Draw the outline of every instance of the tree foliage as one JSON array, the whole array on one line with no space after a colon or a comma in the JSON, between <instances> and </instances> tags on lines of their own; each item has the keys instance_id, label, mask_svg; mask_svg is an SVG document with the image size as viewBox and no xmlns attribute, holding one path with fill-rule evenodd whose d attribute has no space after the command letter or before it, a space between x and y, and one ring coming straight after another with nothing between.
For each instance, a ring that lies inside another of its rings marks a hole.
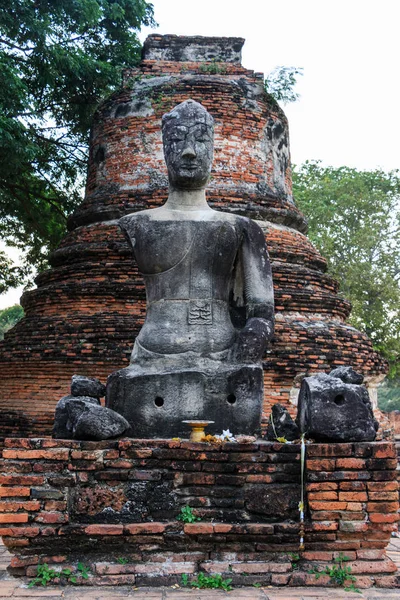
<instances>
[{"instance_id":1,"label":"tree foliage","mask_svg":"<svg viewBox=\"0 0 400 600\"><path fill-rule=\"evenodd\" d=\"M278 66L269 73L264 82L265 91L273 97L277 102L281 102L284 104L297 101L300 96L294 89L297 83L297 78L303 75L303 68L297 67L292 67Z\"/></svg>"},{"instance_id":2,"label":"tree foliage","mask_svg":"<svg viewBox=\"0 0 400 600\"><path fill-rule=\"evenodd\" d=\"M25 263L19 269L10 264L4 255L0 256L1 279L0 284L3 289L17 284L26 277L33 265L39 269L45 265L48 251L56 247L65 230L66 219L80 200L83 178L86 167L89 128L92 115L99 101L120 84L122 68L133 66L139 58L140 44L136 34L142 25L154 25L152 5L143 0L1 0L0 21L0 224L3 238L9 245L17 247L24 253Z\"/></svg>"},{"instance_id":3,"label":"tree foliage","mask_svg":"<svg viewBox=\"0 0 400 600\"><path fill-rule=\"evenodd\" d=\"M378 404L380 409L386 412L395 411L400 411L400 378L398 375L393 377L385 379L382 384L378 389Z\"/></svg>"},{"instance_id":4,"label":"tree foliage","mask_svg":"<svg viewBox=\"0 0 400 600\"><path fill-rule=\"evenodd\" d=\"M372 171L360 171L346 167L323 167L319 161L307 162L294 170L294 196L299 207L307 216L309 223L309 236L327 260L329 272L340 282L341 294L352 302L351 323L370 337L375 348L389 360L391 377L400 375L400 291L399 287L400 269L400 175L399 171L385 172L379 169Z\"/></svg>"},{"instance_id":5,"label":"tree foliage","mask_svg":"<svg viewBox=\"0 0 400 600\"><path fill-rule=\"evenodd\" d=\"M16 324L24 315L23 308L19 305L15 305L4 309L0 311L0 340L4 339L4 334Z\"/></svg>"}]
</instances>

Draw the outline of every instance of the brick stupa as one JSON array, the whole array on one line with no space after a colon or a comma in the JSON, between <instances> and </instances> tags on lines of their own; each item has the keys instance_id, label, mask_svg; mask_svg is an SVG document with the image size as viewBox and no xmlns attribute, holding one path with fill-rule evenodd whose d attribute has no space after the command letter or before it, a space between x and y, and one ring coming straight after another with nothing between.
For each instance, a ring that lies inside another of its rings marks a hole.
<instances>
[{"instance_id":1,"label":"brick stupa","mask_svg":"<svg viewBox=\"0 0 400 600\"><path fill-rule=\"evenodd\" d=\"M279 106L263 89L263 75L241 67L242 39L168 36L152 35L145 41L140 68L126 72L123 87L102 104L95 115L91 138L88 174L85 200L69 220L69 232L51 258L51 268L37 277L37 289L24 293L22 302L26 315L0 344L1 377L0 400L0 435L37 435L51 433L55 403L68 392L72 374L97 376L104 382L111 372L128 365L130 352L145 315L145 300L143 284L117 222L118 218L131 212L158 206L166 200L168 183L161 142L161 116L188 97L201 102L215 118L215 156L211 181L208 187L208 201L213 208L247 216L257 220L265 231L273 269L276 306L276 336L265 359L265 422L272 404L279 401L293 408L300 375L326 370L341 365L351 365L365 375L372 390L385 371L385 363L373 350L369 339L346 323L351 305L338 295L338 285L326 272L326 262L306 237L307 222L293 202L287 119Z\"/></svg>"}]
</instances>

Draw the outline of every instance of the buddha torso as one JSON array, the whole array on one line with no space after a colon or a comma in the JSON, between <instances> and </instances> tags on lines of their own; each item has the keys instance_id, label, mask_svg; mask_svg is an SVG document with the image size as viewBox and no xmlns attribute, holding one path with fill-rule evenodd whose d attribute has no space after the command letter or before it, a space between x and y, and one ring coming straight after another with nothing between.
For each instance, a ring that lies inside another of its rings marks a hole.
<instances>
[{"instance_id":1,"label":"buddha torso","mask_svg":"<svg viewBox=\"0 0 400 600\"><path fill-rule=\"evenodd\" d=\"M165 354L177 354L190 351L207 355L229 349L235 341L236 332L230 317L229 303L235 266L247 222L245 218L219 213L208 208L194 211L167 210L163 207L124 217L121 221L121 225L132 247L140 271L144 278L147 298L147 313L144 325L137 339L141 346L149 351Z\"/></svg>"}]
</instances>

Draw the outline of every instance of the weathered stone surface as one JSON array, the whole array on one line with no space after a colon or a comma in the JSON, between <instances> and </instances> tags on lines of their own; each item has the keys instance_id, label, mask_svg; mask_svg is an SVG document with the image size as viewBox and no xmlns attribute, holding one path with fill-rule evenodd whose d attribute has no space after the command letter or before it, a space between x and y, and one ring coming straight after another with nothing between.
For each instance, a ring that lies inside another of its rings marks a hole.
<instances>
[{"instance_id":1,"label":"weathered stone surface","mask_svg":"<svg viewBox=\"0 0 400 600\"><path fill-rule=\"evenodd\" d=\"M86 404L78 409L77 402L67 404L67 409L70 413L70 418L74 419L73 434L73 439L90 440L103 440L118 437L124 434L129 428L129 424L123 416L110 409L101 406L90 404Z\"/></svg>"},{"instance_id":2,"label":"weathered stone surface","mask_svg":"<svg viewBox=\"0 0 400 600\"><path fill-rule=\"evenodd\" d=\"M96 378L77 375L73 375L71 383L71 394L76 397L87 396L99 399L105 396L106 388L100 381L100 380Z\"/></svg>"},{"instance_id":3,"label":"weathered stone surface","mask_svg":"<svg viewBox=\"0 0 400 600\"><path fill-rule=\"evenodd\" d=\"M61 399L57 405L55 416L55 423L53 429L53 437L64 439L103 440L120 436L129 429L129 424L126 419L114 411L100 405L98 400L94 398L85 396L80 397L66 396Z\"/></svg>"},{"instance_id":4,"label":"weathered stone surface","mask_svg":"<svg viewBox=\"0 0 400 600\"><path fill-rule=\"evenodd\" d=\"M299 439L300 433L298 426L293 420L288 411L285 407L278 403L273 406L270 417L269 418L266 439L271 440L275 440L278 438L284 438L289 441Z\"/></svg>"},{"instance_id":5,"label":"weathered stone surface","mask_svg":"<svg viewBox=\"0 0 400 600\"><path fill-rule=\"evenodd\" d=\"M335 377L341 379L344 383L355 384L359 385L363 383L364 379L363 375L357 372L350 366L342 366L332 370L329 374L331 377Z\"/></svg>"},{"instance_id":6,"label":"weathered stone surface","mask_svg":"<svg viewBox=\"0 0 400 600\"><path fill-rule=\"evenodd\" d=\"M183 420L203 419L214 421L206 430L210 433L221 433L223 429L229 428L232 433L252 434L259 431L263 378L262 366L245 365L236 367L224 365L215 365L215 368L204 368L203 372L196 369L182 369L181 371L166 373L137 372L135 368L124 369L113 374L109 377L107 389L107 403L119 413L124 415L131 425L127 436L149 438L156 437L189 437L190 430Z\"/></svg>"},{"instance_id":7,"label":"weathered stone surface","mask_svg":"<svg viewBox=\"0 0 400 600\"><path fill-rule=\"evenodd\" d=\"M345 383L340 379L323 373L314 376L305 378L302 383L298 403L297 423L302 433L306 433L309 438L322 442L371 441L375 439L378 425L374 417L368 392L364 386Z\"/></svg>"},{"instance_id":8,"label":"weathered stone surface","mask_svg":"<svg viewBox=\"0 0 400 600\"><path fill-rule=\"evenodd\" d=\"M298 504L300 500L300 489L298 485L283 484L277 485L265 485L253 486L245 493L246 501L246 507L249 512L254 512L274 520L279 520L280 518L293 519L298 518Z\"/></svg>"},{"instance_id":9,"label":"weathered stone surface","mask_svg":"<svg viewBox=\"0 0 400 600\"><path fill-rule=\"evenodd\" d=\"M212 210L207 204L205 190L210 174L213 155L213 119L202 105L188 99L163 116L163 142L169 181L169 194L166 204L160 208L137 212L122 218L119 223L132 249L139 268L145 279L147 303L146 320L135 342L130 366L111 375L107 384L106 404L125 416L131 424L130 434L136 437L158 437L186 435L182 420L202 419L215 421L214 431L228 428L234 433L254 434L260 430L263 389L261 360L274 328L274 313L272 277L268 254L262 231L258 225L249 219Z\"/></svg>"},{"instance_id":10,"label":"weathered stone surface","mask_svg":"<svg viewBox=\"0 0 400 600\"><path fill-rule=\"evenodd\" d=\"M237 37L226 38L197 36L189 37L185 36L169 35L161 36L156 34L148 37L145 42L143 48L142 55L145 60L188 61L201 61L237 63L241 63L241 50L245 40Z\"/></svg>"},{"instance_id":11,"label":"weathered stone surface","mask_svg":"<svg viewBox=\"0 0 400 600\"><path fill-rule=\"evenodd\" d=\"M72 439L73 429L73 423L70 419L67 407L69 403L77 400L76 396L68 395L60 399L56 406L53 430L52 434L55 439ZM93 397L83 396L79 399L89 404L99 405L99 401Z\"/></svg>"}]
</instances>

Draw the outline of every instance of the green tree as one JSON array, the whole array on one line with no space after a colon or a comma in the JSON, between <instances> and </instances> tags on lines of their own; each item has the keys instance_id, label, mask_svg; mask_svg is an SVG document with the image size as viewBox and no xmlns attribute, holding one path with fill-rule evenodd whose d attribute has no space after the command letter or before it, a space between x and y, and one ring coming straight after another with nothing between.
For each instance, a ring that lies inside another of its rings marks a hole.
<instances>
[{"instance_id":1,"label":"green tree","mask_svg":"<svg viewBox=\"0 0 400 600\"><path fill-rule=\"evenodd\" d=\"M391 377L400 376L400 291L399 287L400 269L400 175L398 171L386 172L378 169L373 171L360 171L346 167L323 167L319 161L311 161L294 169L294 196L299 207L307 216L309 223L309 236L328 262L328 270L340 283L342 295L353 303L350 323L370 336L375 348L389 360Z\"/></svg>"},{"instance_id":2,"label":"green tree","mask_svg":"<svg viewBox=\"0 0 400 600\"><path fill-rule=\"evenodd\" d=\"M24 315L23 308L19 305L15 305L4 309L0 311L0 340L4 339L4 334L16 324Z\"/></svg>"},{"instance_id":3,"label":"green tree","mask_svg":"<svg viewBox=\"0 0 400 600\"><path fill-rule=\"evenodd\" d=\"M297 67L292 67L278 66L271 71L266 78L264 83L265 91L273 97L277 102L281 102L284 104L297 101L300 96L294 89L297 83L297 78L303 75L303 68Z\"/></svg>"},{"instance_id":4,"label":"green tree","mask_svg":"<svg viewBox=\"0 0 400 600\"><path fill-rule=\"evenodd\" d=\"M88 135L92 114L100 100L119 86L121 79L121 69L137 64L141 48L136 33L142 25L154 25L152 5L143 0L1 0L0 21L0 224L3 240L21 250L24 255L23 268L17 268L10 263L4 254L0 255L1 291L24 280L34 266L40 269L45 266L48 252L56 247L65 230L67 217L80 200L87 157Z\"/></svg>"}]
</instances>

